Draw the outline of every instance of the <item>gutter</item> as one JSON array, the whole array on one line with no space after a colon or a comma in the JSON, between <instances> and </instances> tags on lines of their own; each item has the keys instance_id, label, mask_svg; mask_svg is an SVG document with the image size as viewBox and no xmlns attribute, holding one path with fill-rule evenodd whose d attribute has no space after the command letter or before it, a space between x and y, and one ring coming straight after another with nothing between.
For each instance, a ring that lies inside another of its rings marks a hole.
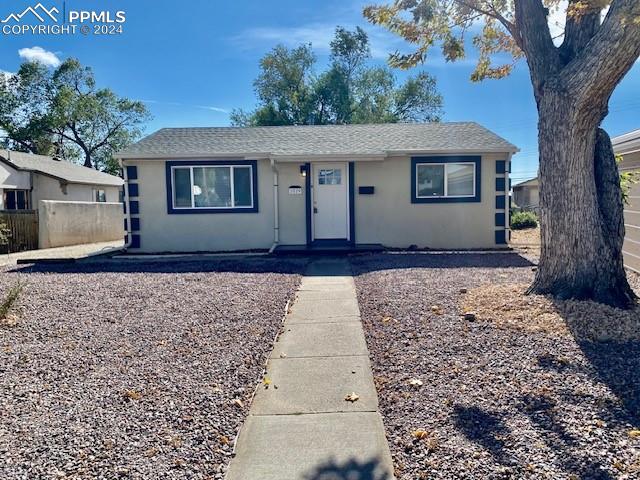
<instances>
[{"instance_id":1,"label":"gutter","mask_svg":"<svg viewBox=\"0 0 640 480\"><path fill-rule=\"evenodd\" d=\"M279 190L278 185L278 172L276 166L275 161L272 157L270 160L271 167L273 174L273 184L274 206L274 242L269 250L269 254L273 253L273 252L279 243L279 203L278 194Z\"/></svg>"}]
</instances>

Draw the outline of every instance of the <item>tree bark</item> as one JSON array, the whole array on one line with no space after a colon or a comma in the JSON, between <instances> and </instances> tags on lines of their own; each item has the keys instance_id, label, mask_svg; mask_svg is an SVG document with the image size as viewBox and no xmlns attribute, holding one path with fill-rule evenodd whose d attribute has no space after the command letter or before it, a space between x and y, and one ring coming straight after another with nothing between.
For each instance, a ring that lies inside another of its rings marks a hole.
<instances>
[{"instance_id":1,"label":"tree bark","mask_svg":"<svg viewBox=\"0 0 640 480\"><path fill-rule=\"evenodd\" d=\"M539 121L541 230L541 256L535 280L529 291L533 293L552 294L559 298L589 299L620 308L629 308L635 304L636 297L627 281L622 258L622 244L624 240L623 206L617 166L609 137L599 125L606 112L606 102L594 102L587 107L579 107L565 89L547 84L542 95L538 97Z\"/></svg>"}]
</instances>

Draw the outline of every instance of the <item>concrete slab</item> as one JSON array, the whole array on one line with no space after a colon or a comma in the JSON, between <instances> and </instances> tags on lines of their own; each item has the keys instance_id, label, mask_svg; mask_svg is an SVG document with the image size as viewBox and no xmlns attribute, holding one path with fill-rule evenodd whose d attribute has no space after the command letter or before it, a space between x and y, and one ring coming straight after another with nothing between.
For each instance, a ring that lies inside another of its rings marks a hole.
<instances>
[{"instance_id":1,"label":"concrete slab","mask_svg":"<svg viewBox=\"0 0 640 480\"><path fill-rule=\"evenodd\" d=\"M350 356L356 355L367 356L368 352L364 334L360 323L356 317L348 317L354 320L350 322L333 323L285 324L285 331L280 336L274 347L271 358L281 358L283 354L288 358L307 357Z\"/></svg>"},{"instance_id":2,"label":"concrete slab","mask_svg":"<svg viewBox=\"0 0 640 480\"><path fill-rule=\"evenodd\" d=\"M356 315L346 315L331 317L324 316L310 317L304 316L288 315L287 318L287 324L293 325L298 324L328 323L350 323L356 321L360 321L360 316Z\"/></svg>"},{"instance_id":3,"label":"concrete slab","mask_svg":"<svg viewBox=\"0 0 640 480\"><path fill-rule=\"evenodd\" d=\"M303 277L299 289L300 291L309 290L325 290L332 289L332 290L344 288L356 288L352 277L340 276L327 276L325 277Z\"/></svg>"},{"instance_id":4,"label":"concrete slab","mask_svg":"<svg viewBox=\"0 0 640 480\"><path fill-rule=\"evenodd\" d=\"M298 416L255 416L248 419L242 428L236 450L236 455L226 476L226 480L323 480L334 479L393 480L393 467L380 415L373 412L367 413L302 415Z\"/></svg>"},{"instance_id":5,"label":"concrete slab","mask_svg":"<svg viewBox=\"0 0 640 480\"><path fill-rule=\"evenodd\" d=\"M76 261L85 260L99 256L116 254L124 249L124 240L116 240L116 241L77 245L19 252L6 255L0 255L0 266L5 265L25 264L34 263L60 263L67 262L71 263Z\"/></svg>"},{"instance_id":6,"label":"concrete slab","mask_svg":"<svg viewBox=\"0 0 640 480\"><path fill-rule=\"evenodd\" d=\"M329 300L348 299L352 299L354 295L353 289L347 288L341 288L320 290L307 290L297 291L296 300L301 302L313 300Z\"/></svg>"},{"instance_id":7,"label":"concrete slab","mask_svg":"<svg viewBox=\"0 0 640 480\"><path fill-rule=\"evenodd\" d=\"M377 411L378 402L369 360L367 356L353 356L349 357L326 357L270 359L267 366L267 376L272 382L268 389L259 387L254 398L251 410L252 415L274 415L312 413L337 412ZM354 392L361 398L355 402L346 401L345 396Z\"/></svg>"},{"instance_id":8,"label":"concrete slab","mask_svg":"<svg viewBox=\"0 0 640 480\"><path fill-rule=\"evenodd\" d=\"M295 317L326 317L347 316L351 315L358 316L360 313L357 300L353 292L351 298L335 299L324 299L308 300L300 299L293 304L290 309L291 315Z\"/></svg>"}]
</instances>

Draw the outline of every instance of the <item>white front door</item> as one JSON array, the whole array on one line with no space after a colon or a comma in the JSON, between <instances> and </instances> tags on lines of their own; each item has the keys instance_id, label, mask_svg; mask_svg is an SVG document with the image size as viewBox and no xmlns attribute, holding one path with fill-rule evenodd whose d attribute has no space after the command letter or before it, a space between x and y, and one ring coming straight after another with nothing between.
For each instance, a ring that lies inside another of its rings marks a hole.
<instances>
[{"instance_id":1,"label":"white front door","mask_svg":"<svg viewBox=\"0 0 640 480\"><path fill-rule=\"evenodd\" d=\"M313 163L313 197L314 239L348 239L348 171L346 163Z\"/></svg>"}]
</instances>

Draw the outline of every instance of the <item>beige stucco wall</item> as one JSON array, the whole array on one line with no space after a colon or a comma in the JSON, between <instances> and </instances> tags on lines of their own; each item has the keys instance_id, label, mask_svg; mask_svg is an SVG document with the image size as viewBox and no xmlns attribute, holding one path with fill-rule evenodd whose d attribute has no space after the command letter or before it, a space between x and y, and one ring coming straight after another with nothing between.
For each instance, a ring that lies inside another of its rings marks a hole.
<instances>
[{"instance_id":1,"label":"beige stucco wall","mask_svg":"<svg viewBox=\"0 0 640 480\"><path fill-rule=\"evenodd\" d=\"M124 234L122 204L116 203L72 202L43 200L38 203L39 231L39 248L47 248L123 239Z\"/></svg>"},{"instance_id":2,"label":"beige stucco wall","mask_svg":"<svg viewBox=\"0 0 640 480\"><path fill-rule=\"evenodd\" d=\"M94 190L104 190L106 195L106 202L119 202L119 195L120 187L112 186L100 186L84 184L66 184L66 194L59 180L37 173L33 173L33 189L32 196L33 204L37 205L40 200L78 201L87 202L91 202L95 201Z\"/></svg>"},{"instance_id":3,"label":"beige stucco wall","mask_svg":"<svg viewBox=\"0 0 640 480\"><path fill-rule=\"evenodd\" d=\"M414 245L421 248L448 249L495 248L495 195L495 160L506 160L506 155L484 155L481 162L481 202L473 203L433 203L411 204L411 159L407 157L392 158L379 162L361 162L355 164L355 177L356 193L355 197L356 243L380 243L389 247L405 248ZM358 195L358 186L375 186L374 195Z\"/></svg>"},{"instance_id":4,"label":"beige stucco wall","mask_svg":"<svg viewBox=\"0 0 640 480\"><path fill-rule=\"evenodd\" d=\"M507 160L507 154L494 154L482 156L481 187L481 203L451 203L411 204L411 161L409 156L392 158L382 161L355 162L355 218L357 243L379 243L389 247L405 248L412 245L440 249L492 248L507 246L495 244L495 214L500 211L495 209L496 160ZM255 213L210 213L168 214L165 160L127 160L124 166L137 166L137 179L132 181L139 185L139 208L140 230L132 233L140 235L140 248L136 252L183 252L228 251L254 249L267 249L272 246L274 238L273 174L269 160L258 160L258 187L259 211ZM305 180L300 174L301 162L278 163L279 233L280 243L284 245L300 245L306 243ZM375 195L357 195L358 186L375 186ZM303 195L289 195L290 186L303 186Z\"/></svg>"},{"instance_id":5,"label":"beige stucco wall","mask_svg":"<svg viewBox=\"0 0 640 480\"><path fill-rule=\"evenodd\" d=\"M165 162L154 160L133 161L127 160L125 166L137 166L137 171L140 196L136 199L139 203L141 249L135 249L140 252L185 252L228 251L254 249L267 249L273 244L274 232L273 177L269 161L265 160L258 161L258 189L259 211L248 213L218 213L168 214Z\"/></svg>"}]
</instances>

